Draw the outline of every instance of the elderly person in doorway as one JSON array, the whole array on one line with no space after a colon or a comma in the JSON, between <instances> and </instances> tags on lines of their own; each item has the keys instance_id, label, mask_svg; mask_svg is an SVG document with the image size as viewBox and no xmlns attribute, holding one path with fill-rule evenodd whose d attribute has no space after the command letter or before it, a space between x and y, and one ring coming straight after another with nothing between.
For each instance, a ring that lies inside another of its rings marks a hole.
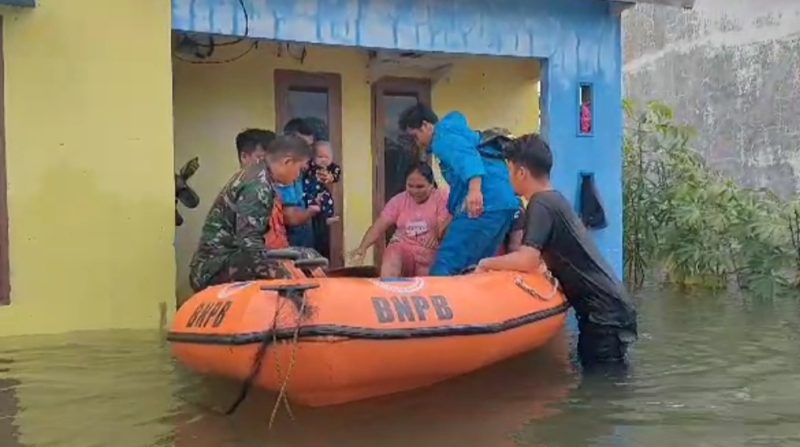
<instances>
[{"instance_id":1,"label":"elderly person in doorway","mask_svg":"<svg viewBox=\"0 0 800 447\"><path fill-rule=\"evenodd\" d=\"M406 175L406 189L392 198L385 206L376 222L367 230L358 248L349 254L352 261L362 265L366 251L380 239L393 224L397 227L384 253L381 268L381 277L387 278L405 276L424 276L428 275L438 247L451 218L447 208L447 193L437 188L432 169L427 163L418 163L410 168Z\"/></svg>"}]
</instances>

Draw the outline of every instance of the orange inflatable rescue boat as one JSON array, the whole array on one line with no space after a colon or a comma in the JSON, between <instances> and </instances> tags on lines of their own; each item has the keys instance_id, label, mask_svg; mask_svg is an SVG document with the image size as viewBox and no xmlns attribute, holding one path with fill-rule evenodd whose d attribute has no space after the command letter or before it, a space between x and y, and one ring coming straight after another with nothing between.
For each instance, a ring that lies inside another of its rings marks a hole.
<instances>
[{"instance_id":1,"label":"orange inflatable rescue boat","mask_svg":"<svg viewBox=\"0 0 800 447\"><path fill-rule=\"evenodd\" d=\"M293 270L293 279L254 281L214 286L198 293L180 307L168 337L174 354L183 364L200 373L247 381L265 389L284 392L290 401L309 406L332 405L419 388L479 369L542 346L563 327L568 305L556 282L548 275L505 272L475 273L452 277L424 277L393 279L351 276L360 269L342 269L324 274L317 260L292 261L291 254L282 253L283 262Z\"/></svg>"}]
</instances>

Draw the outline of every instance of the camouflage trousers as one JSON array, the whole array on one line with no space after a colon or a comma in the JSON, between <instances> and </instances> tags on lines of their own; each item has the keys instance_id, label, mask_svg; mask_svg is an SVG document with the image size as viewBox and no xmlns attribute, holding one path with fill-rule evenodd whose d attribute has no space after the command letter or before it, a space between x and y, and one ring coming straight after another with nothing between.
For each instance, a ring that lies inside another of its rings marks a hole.
<instances>
[{"instance_id":1,"label":"camouflage trousers","mask_svg":"<svg viewBox=\"0 0 800 447\"><path fill-rule=\"evenodd\" d=\"M226 283L266 279L287 279L292 277L291 272L285 268L283 261L267 258L268 249L253 251L239 251L228 256L219 270L215 272L202 272L198 275L191 275L190 282L193 289L199 291L211 286ZM313 249L304 247L289 247L300 254L299 260L318 258L322 256Z\"/></svg>"}]
</instances>

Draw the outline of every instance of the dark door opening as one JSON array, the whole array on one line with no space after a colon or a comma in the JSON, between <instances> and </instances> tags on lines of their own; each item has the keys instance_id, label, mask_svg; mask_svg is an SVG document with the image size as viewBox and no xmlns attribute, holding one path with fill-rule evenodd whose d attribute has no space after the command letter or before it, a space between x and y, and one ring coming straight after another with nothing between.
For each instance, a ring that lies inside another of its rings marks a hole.
<instances>
[{"instance_id":1,"label":"dark door opening","mask_svg":"<svg viewBox=\"0 0 800 447\"><path fill-rule=\"evenodd\" d=\"M288 121L296 117L317 117L327 124L329 132L329 139L332 146L336 163L342 164L342 131L341 80L340 75L331 73L315 73L285 70L275 70L276 132L280 132ZM332 268L342 267L344 263L343 236L344 221L343 208L343 181L347 171L346 167L338 184L333 185L336 215L341 218L330 226L330 264Z\"/></svg>"},{"instance_id":2,"label":"dark door opening","mask_svg":"<svg viewBox=\"0 0 800 447\"><path fill-rule=\"evenodd\" d=\"M421 158L414 150L414 142L402 133L398 127L398 119L401 112L406 108L419 102L431 105L431 85L429 80L404 78L383 78L372 85L372 112L373 124L372 128L373 190L373 220L377 219L386 202L405 189L405 174L409 167ZM393 231L391 228L384 240L380 240L374 247L374 258L376 265L380 265L382 253Z\"/></svg>"}]
</instances>

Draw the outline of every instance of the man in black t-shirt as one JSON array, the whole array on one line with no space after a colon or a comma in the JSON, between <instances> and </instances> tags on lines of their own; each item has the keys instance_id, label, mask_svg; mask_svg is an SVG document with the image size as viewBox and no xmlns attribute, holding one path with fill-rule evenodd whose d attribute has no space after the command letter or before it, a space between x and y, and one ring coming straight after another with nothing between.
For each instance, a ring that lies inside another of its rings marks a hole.
<instances>
[{"instance_id":1,"label":"man in black t-shirt","mask_svg":"<svg viewBox=\"0 0 800 447\"><path fill-rule=\"evenodd\" d=\"M526 225L521 248L514 253L482 260L478 266L478 271L495 270L508 270L526 272L538 272L543 261L560 283L567 298L576 311L579 327L578 353L583 364L621 362L625 360L628 345L637 338L636 311L622 284L615 276L577 215L563 195L551 188L550 177L552 154L548 145L537 134L529 134L514 140L505 148L511 180L516 193L529 198L526 213Z\"/></svg>"}]
</instances>

